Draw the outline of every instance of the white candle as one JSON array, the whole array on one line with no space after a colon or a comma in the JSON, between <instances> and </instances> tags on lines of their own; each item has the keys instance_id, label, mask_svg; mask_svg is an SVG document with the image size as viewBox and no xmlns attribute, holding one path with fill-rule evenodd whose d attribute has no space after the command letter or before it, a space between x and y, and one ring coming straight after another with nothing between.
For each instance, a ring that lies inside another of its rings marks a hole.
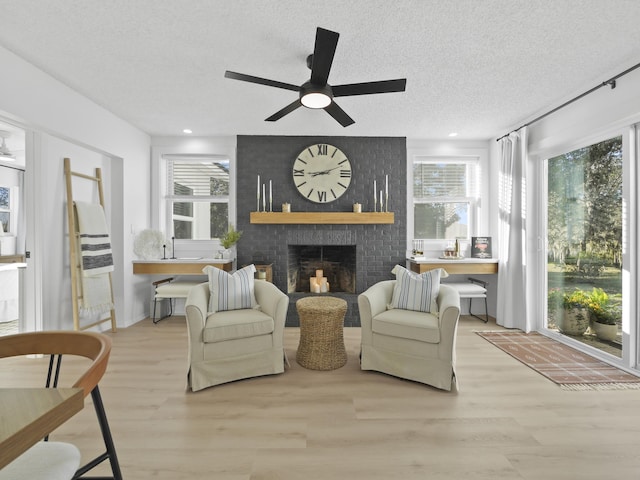
<instances>
[{"instance_id":1,"label":"white candle","mask_svg":"<svg viewBox=\"0 0 640 480\"><path fill-rule=\"evenodd\" d=\"M385 178L385 196L388 197L388 175L386 175Z\"/></svg>"},{"instance_id":2,"label":"white candle","mask_svg":"<svg viewBox=\"0 0 640 480\"><path fill-rule=\"evenodd\" d=\"M271 205L272 201L272 180L270 180L269 183L269 202Z\"/></svg>"},{"instance_id":3,"label":"white candle","mask_svg":"<svg viewBox=\"0 0 640 480\"><path fill-rule=\"evenodd\" d=\"M323 270L319 269L317 270L316 271L316 278L322 278L323 276Z\"/></svg>"},{"instance_id":4,"label":"white candle","mask_svg":"<svg viewBox=\"0 0 640 480\"><path fill-rule=\"evenodd\" d=\"M380 190L380 209L382 212L383 202L383 192L384 191Z\"/></svg>"},{"instance_id":5,"label":"white candle","mask_svg":"<svg viewBox=\"0 0 640 480\"><path fill-rule=\"evenodd\" d=\"M265 187L266 187L264 183L262 186L263 208L263 210L266 211L266 202Z\"/></svg>"},{"instance_id":6,"label":"white candle","mask_svg":"<svg viewBox=\"0 0 640 480\"><path fill-rule=\"evenodd\" d=\"M374 197L374 204L377 200L377 183L375 179L373 183Z\"/></svg>"},{"instance_id":7,"label":"white candle","mask_svg":"<svg viewBox=\"0 0 640 480\"><path fill-rule=\"evenodd\" d=\"M257 211L259 211L260 207L260 175L258 175L257 178Z\"/></svg>"}]
</instances>

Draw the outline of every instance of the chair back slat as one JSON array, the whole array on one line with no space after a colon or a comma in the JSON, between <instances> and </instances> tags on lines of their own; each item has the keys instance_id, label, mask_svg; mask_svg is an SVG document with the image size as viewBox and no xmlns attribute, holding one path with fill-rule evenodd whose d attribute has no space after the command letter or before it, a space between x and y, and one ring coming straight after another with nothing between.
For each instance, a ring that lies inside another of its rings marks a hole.
<instances>
[{"instance_id":1,"label":"chair back slat","mask_svg":"<svg viewBox=\"0 0 640 480\"><path fill-rule=\"evenodd\" d=\"M37 354L48 355L74 355L84 357L93 361L72 387L82 388L85 396L89 395L105 373L111 350L112 342L110 338L103 334L90 332L70 331L53 331L49 332L36 332L24 333L0 337L0 358Z\"/></svg>"}]
</instances>

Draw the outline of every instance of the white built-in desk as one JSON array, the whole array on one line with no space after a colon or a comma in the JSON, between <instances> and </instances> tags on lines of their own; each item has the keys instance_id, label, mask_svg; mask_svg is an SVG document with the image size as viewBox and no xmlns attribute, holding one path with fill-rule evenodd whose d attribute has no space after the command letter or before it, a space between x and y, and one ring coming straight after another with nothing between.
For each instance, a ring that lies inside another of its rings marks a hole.
<instances>
[{"instance_id":1,"label":"white built-in desk","mask_svg":"<svg viewBox=\"0 0 640 480\"><path fill-rule=\"evenodd\" d=\"M196 259L179 259L153 260L137 260L133 261L133 274L146 274L153 275L157 274L166 275L204 275L202 270L205 266L210 265L225 271L231 271L233 267L233 259L206 259L202 258Z\"/></svg>"},{"instance_id":2,"label":"white built-in desk","mask_svg":"<svg viewBox=\"0 0 640 480\"><path fill-rule=\"evenodd\" d=\"M498 259L480 259L474 258L452 259L427 258L418 260L407 258L407 265L410 270L417 273L423 273L429 270L439 268L443 268L450 274L493 274L498 273Z\"/></svg>"}]
</instances>

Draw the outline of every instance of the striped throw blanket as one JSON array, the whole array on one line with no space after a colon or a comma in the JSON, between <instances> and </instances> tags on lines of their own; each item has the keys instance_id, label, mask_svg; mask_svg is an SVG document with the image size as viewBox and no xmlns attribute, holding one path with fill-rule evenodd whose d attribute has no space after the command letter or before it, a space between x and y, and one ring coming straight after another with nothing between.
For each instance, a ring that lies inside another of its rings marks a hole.
<instances>
[{"instance_id":1,"label":"striped throw blanket","mask_svg":"<svg viewBox=\"0 0 640 480\"><path fill-rule=\"evenodd\" d=\"M83 276L93 276L114 271L111 243L103 207L99 204L80 202L75 202L76 209L78 217L78 224Z\"/></svg>"},{"instance_id":2,"label":"striped throw blanket","mask_svg":"<svg viewBox=\"0 0 640 480\"><path fill-rule=\"evenodd\" d=\"M80 202L75 202L76 211L78 220L80 259L80 265L82 270L81 281L82 290L80 311L83 316L101 314L113 308L111 288L109 273L114 270L113 260L110 239L104 211L100 204Z\"/></svg>"}]
</instances>

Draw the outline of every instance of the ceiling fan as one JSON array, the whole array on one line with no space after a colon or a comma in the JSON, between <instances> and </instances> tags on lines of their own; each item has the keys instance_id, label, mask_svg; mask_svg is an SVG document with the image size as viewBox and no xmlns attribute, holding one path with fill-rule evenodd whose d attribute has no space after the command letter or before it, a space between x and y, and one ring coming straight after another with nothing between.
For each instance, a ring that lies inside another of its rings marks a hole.
<instances>
[{"instance_id":1,"label":"ceiling fan","mask_svg":"<svg viewBox=\"0 0 640 480\"><path fill-rule=\"evenodd\" d=\"M339 33L317 27L314 52L307 57L307 65L311 70L310 80L299 86L263 78L230 71L225 71L225 77L234 79L298 92L300 97L290 104L266 119L266 121L276 121L302 106L313 109L323 109L344 127L351 125L356 122L334 102L334 98L337 97L399 92L405 91L406 79L400 79L347 84L332 86L327 83L339 36Z\"/></svg>"}]
</instances>

